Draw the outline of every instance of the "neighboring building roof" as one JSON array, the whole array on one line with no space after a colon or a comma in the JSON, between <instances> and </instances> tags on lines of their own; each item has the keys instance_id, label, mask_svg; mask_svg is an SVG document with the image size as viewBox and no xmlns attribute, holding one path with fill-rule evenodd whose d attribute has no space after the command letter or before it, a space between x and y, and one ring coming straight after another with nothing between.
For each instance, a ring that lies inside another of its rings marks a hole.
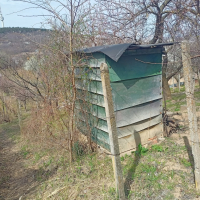
<instances>
[{"instance_id":1,"label":"neighboring building roof","mask_svg":"<svg viewBox=\"0 0 200 200\"><path fill-rule=\"evenodd\" d=\"M90 53L101 52L108 56L112 59L117 62L118 60L126 50L144 49L151 48L161 47L164 46L172 45L175 43L159 43L155 44L139 45L132 43L126 43L122 44L108 45L103 46L99 46L88 48L83 49L78 52Z\"/></svg>"}]
</instances>

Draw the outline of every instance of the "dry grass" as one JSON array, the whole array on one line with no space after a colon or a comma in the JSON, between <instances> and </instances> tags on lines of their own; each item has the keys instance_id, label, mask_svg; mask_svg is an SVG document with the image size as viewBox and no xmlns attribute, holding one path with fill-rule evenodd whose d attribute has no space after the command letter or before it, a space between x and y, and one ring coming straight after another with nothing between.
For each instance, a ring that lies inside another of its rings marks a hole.
<instances>
[{"instance_id":1,"label":"dry grass","mask_svg":"<svg viewBox=\"0 0 200 200\"><path fill-rule=\"evenodd\" d=\"M78 146L81 154L77 155L75 151L76 159L70 166L69 157L67 151L59 149L53 146L48 148L44 148L28 141L26 142L19 137L16 121L14 123L1 125L1 141L15 141L13 145L9 146L9 152L15 152L15 154L20 156L19 162L15 162L11 159L8 164L12 167L13 172L10 177L5 176L1 181L4 181L5 186L10 184L10 188L17 187L18 190L15 196L21 197L21 199L56 199L103 199L107 200L114 199L118 199L115 195L115 185L113 176L112 163L110 157L108 156L99 149L98 152L89 153L81 151L81 146ZM193 169L193 165L189 143L187 143L187 134L182 131L161 143L152 147L148 147L148 151L140 156L134 153L121 157L123 167L123 171L126 185L126 193L128 199L175 199L198 199L200 194L195 191ZM11 192L8 189L7 195ZM19 176L15 177L16 172ZM20 184L20 187L15 186ZM5 172L4 175L9 174Z\"/></svg>"}]
</instances>

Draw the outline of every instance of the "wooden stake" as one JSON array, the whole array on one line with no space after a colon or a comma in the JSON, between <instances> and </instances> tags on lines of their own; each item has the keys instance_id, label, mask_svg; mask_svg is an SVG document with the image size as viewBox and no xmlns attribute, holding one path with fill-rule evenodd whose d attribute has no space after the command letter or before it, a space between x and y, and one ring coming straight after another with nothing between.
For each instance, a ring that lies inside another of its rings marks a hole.
<instances>
[{"instance_id":1,"label":"wooden stake","mask_svg":"<svg viewBox=\"0 0 200 200\"><path fill-rule=\"evenodd\" d=\"M190 137L192 149L192 153L194 158L194 167L195 177L196 189L200 191L200 154L199 139L197 123L196 110L194 96L195 81L194 80L192 67L191 62L191 58L189 54L190 50L189 42L185 41L183 41L181 47L182 45L182 56L183 68L185 84L185 89L186 93L187 103L188 116L190 133Z\"/></svg>"},{"instance_id":2,"label":"wooden stake","mask_svg":"<svg viewBox=\"0 0 200 200\"><path fill-rule=\"evenodd\" d=\"M109 136L110 142L110 146L112 157L114 173L115 177L116 189L119 195L119 199L121 200L125 200L124 184L121 164L119 147L117 131L115 118L113 102L112 97L112 92L111 90L109 73L107 64L103 63L102 63L100 67L102 84L104 97L106 115L108 127Z\"/></svg>"},{"instance_id":3,"label":"wooden stake","mask_svg":"<svg viewBox=\"0 0 200 200\"><path fill-rule=\"evenodd\" d=\"M178 81L179 93L180 91L180 74L179 72L178 80L179 82Z\"/></svg>"}]
</instances>

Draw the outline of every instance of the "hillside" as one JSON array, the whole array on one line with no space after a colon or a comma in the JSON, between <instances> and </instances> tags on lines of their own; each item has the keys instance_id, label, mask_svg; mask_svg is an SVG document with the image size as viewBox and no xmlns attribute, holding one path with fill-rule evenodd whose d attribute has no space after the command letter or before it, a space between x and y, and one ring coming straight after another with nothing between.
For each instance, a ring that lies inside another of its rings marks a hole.
<instances>
[{"instance_id":1,"label":"hillside","mask_svg":"<svg viewBox=\"0 0 200 200\"><path fill-rule=\"evenodd\" d=\"M26 53L35 52L37 48L37 44L44 43L46 38L48 38L49 32L49 30L44 29L24 28L17 27L13 28L0 28L0 53L5 53L9 55L18 55L24 53Z\"/></svg>"}]
</instances>

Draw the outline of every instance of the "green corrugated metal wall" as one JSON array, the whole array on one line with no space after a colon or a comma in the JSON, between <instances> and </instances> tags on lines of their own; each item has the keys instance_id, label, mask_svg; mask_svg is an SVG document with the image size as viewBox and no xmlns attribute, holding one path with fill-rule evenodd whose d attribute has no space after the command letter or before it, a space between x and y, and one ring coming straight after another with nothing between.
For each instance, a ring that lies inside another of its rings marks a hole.
<instances>
[{"instance_id":1,"label":"green corrugated metal wall","mask_svg":"<svg viewBox=\"0 0 200 200\"><path fill-rule=\"evenodd\" d=\"M162 48L155 48L151 49L141 49L130 51L126 51L117 62L114 61L102 53L93 53L88 60L88 66L77 70L76 72L77 76L76 85L78 89L77 95L81 100L76 104L79 128L83 133L87 134L89 129L91 130L91 138L100 145L109 150L109 139L106 119L100 71L100 66L102 62L106 62L108 64L113 97L114 106L119 137L124 137L131 134L135 131L140 131L156 124L160 123L162 119L161 114L162 110L161 101L162 96L161 92L162 80ZM89 103L88 109L84 106L83 99L83 90L89 91L84 97L84 101ZM87 74L87 80L83 81L81 78L83 74ZM88 119L84 118L84 113L88 113Z\"/></svg>"}]
</instances>

